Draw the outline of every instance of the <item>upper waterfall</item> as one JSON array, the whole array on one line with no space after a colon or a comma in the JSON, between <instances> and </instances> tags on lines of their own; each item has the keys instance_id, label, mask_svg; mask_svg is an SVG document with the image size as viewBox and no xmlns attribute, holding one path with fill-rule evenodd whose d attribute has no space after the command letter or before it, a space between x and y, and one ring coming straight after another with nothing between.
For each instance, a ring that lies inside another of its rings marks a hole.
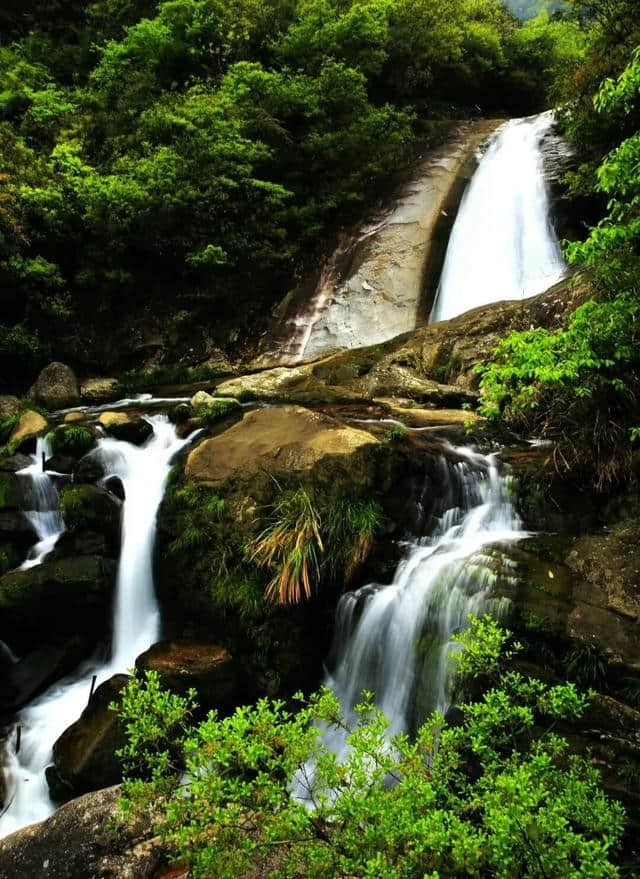
<instances>
[{"instance_id":1,"label":"upper waterfall","mask_svg":"<svg viewBox=\"0 0 640 879\"><path fill-rule=\"evenodd\" d=\"M534 117L510 120L494 136L463 197L451 235L439 284L430 317L431 322L445 320L479 306L503 300L523 299L544 291L563 278L566 268L556 234L551 223L549 199L544 173L541 142L554 124L553 114L549 112Z\"/></svg>"}]
</instances>

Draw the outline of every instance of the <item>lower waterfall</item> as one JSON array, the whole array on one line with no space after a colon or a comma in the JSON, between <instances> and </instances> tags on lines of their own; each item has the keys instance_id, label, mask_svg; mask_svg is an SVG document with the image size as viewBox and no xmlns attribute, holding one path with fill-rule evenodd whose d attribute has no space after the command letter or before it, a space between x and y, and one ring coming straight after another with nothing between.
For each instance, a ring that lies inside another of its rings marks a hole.
<instances>
[{"instance_id":1,"label":"lower waterfall","mask_svg":"<svg viewBox=\"0 0 640 879\"><path fill-rule=\"evenodd\" d=\"M468 614L500 613L500 600L493 599L490 592L498 579L491 550L496 545L512 542L527 536L509 498L509 479L500 474L495 456L485 456L466 448L451 449L441 462L447 484L431 536L412 542L390 585L371 584L343 596L337 608L334 640L326 683L338 696L347 722L356 720L353 710L364 690L370 691L389 722L389 735L410 730L437 709L444 713L450 702L452 677L450 655L453 648L452 636L466 626ZM339 755L345 754L345 732L339 729L326 732L325 743ZM303 799L305 786L295 785L296 793Z\"/></svg>"},{"instance_id":2,"label":"lower waterfall","mask_svg":"<svg viewBox=\"0 0 640 879\"><path fill-rule=\"evenodd\" d=\"M190 439L178 439L174 428L163 415L148 418L155 431L143 447L107 438L101 439L95 454L101 458L108 476L117 475L122 480L125 496L122 519L122 544L117 580L111 657L106 664L87 663L66 679L59 681L20 712L17 722L21 727L21 748L17 755L14 751L15 732L10 735L7 749L5 773L9 806L0 820L0 836L4 836L31 823L44 819L54 811L45 776L45 769L51 762L53 745L65 729L78 719L88 701L92 677L96 675L98 685L116 673L125 672L133 666L137 656L158 639L160 620L153 584L152 559L157 511L163 496L172 458Z\"/></svg>"}]
</instances>

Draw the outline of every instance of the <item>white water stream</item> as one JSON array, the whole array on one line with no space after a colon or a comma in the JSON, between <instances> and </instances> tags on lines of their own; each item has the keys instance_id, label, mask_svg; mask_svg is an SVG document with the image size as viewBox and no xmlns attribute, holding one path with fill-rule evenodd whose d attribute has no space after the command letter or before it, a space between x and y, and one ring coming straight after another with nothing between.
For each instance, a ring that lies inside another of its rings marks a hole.
<instances>
[{"instance_id":1,"label":"white water stream","mask_svg":"<svg viewBox=\"0 0 640 879\"><path fill-rule=\"evenodd\" d=\"M37 447L30 466L17 472L17 476L26 483L27 504L24 513L38 537L38 541L29 551L27 557L18 570L24 570L40 564L48 553L52 551L58 539L66 528L59 509L59 491L55 476L61 474L52 474L44 470L43 463L52 454L46 438L38 438Z\"/></svg>"},{"instance_id":2,"label":"white water stream","mask_svg":"<svg viewBox=\"0 0 640 879\"><path fill-rule=\"evenodd\" d=\"M111 659L105 664L87 663L74 674L54 685L21 712L17 722L22 727L21 747L17 756L14 751L15 733L11 735L5 772L10 805L0 822L0 837L47 817L56 809L50 798L44 771L51 762L53 745L65 729L77 720L87 703L93 674L98 675L97 686L116 673L124 672L133 667L136 657L159 638L160 617L153 586L152 559L157 511L163 496L172 458L190 439L178 440L174 428L163 415L148 418L155 431L143 447L108 438L100 440L96 454L102 458L108 475L118 475L123 482L125 494L122 524L122 545L117 581Z\"/></svg>"},{"instance_id":3,"label":"white water stream","mask_svg":"<svg viewBox=\"0 0 640 879\"><path fill-rule=\"evenodd\" d=\"M549 199L544 176L541 142L554 123L553 114L549 112L534 117L511 120L499 129L481 160L464 195L451 233L440 282L430 317L431 322L445 320L482 305L503 300L523 299L541 293L565 276L566 267L556 235L551 223Z\"/></svg>"},{"instance_id":4,"label":"white water stream","mask_svg":"<svg viewBox=\"0 0 640 879\"><path fill-rule=\"evenodd\" d=\"M431 536L412 542L390 585L371 584L344 596L337 607L332 669L324 682L337 694L349 725L357 720L353 710L365 690L370 691L389 722L389 735L411 730L434 710L446 711L451 699L453 635L466 627L468 614L500 613L500 601L492 599L491 592L499 577L511 576L509 560L503 557L497 562L491 551L496 545L512 542L527 536L509 499L507 479L500 475L494 455L487 457L461 447L440 460L446 488L441 499L439 517ZM347 755L344 730L326 730L325 742L340 758ZM295 779L294 792L302 800L307 800L313 765ZM459 457L456 463L451 462L451 454Z\"/></svg>"}]
</instances>

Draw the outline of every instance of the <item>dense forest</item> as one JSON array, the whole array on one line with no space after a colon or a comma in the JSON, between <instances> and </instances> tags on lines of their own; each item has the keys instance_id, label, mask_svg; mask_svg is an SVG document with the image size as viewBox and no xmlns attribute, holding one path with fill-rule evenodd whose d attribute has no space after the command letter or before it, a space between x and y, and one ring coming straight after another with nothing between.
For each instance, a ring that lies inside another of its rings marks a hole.
<instances>
[{"instance_id":1,"label":"dense forest","mask_svg":"<svg viewBox=\"0 0 640 879\"><path fill-rule=\"evenodd\" d=\"M576 16L538 17L523 25L496 0L374 0L364 3L240 1L222 5L211 0L170 0L154 3L104 1L3 5L1 32L2 231L0 261L4 294L0 318L2 375L17 372L26 386L52 355L87 370L125 367L136 342L132 326L141 317L171 324L183 352L205 331L225 344L231 331L258 319L330 243L337 230L362 211L425 144L436 141L448 119L482 115L523 115L543 108L576 68L586 37ZM603 74L620 65L602 51Z\"/></svg>"}]
</instances>

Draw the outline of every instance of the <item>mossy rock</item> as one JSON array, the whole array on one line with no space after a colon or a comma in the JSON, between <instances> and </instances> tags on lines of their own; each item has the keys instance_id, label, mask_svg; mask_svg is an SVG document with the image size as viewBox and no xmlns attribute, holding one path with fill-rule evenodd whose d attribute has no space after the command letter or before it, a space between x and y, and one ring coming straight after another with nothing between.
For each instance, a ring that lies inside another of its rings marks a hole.
<instances>
[{"instance_id":1,"label":"mossy rock","mask_svg":"<svg viewBox=\"0 0 640 879\"><path fill-rule=\"evenodd\" d=\"M123 673L111 677L96 689L79 719L64 731L54 744L53 753L55 772L47 775L50 788L55 781L54 791L59 795L66 789L68 799L83 793L104 788L122 781L122 760L115 755L126 743L126 733L116 712L109 709L110 703L119 701L122 691L130 678Z\"/></svg>"},{"instance_id":2,"label":"mossy rock","mask_svg":"<svg viewBox=\"0 0 640 879\"><path fill-rule=\"evenodd\" d=\"M110 555L117 555L120 541L122 502L115 495L104 488L88 484L73 484L63 488L60 495L60 507L65 524L71 535L77 535L84 532L96 533L104 536L111 548Z\"/></svg>"},{"instance_id":3,"label":"mossy rock","mask_svg":"<svg viewBox=\"0 0 640 879\"><path fill-rule=\"evenodd\" d=\"M63 424L54 429L48 436L49 441L54 455L59 455L75 457L81 457L90 451L96 444L96 439L92 431L85 427L69 424Z\"/></svg>"},{"instance_id":4,"label":"mossy rock","mask_svg":"<svg viewBox=\"0 0 640 879\"><path fill-rule=\"evenodd\" d=\"M0 510L17 509L21 509L21 495L19 483L19 477L12 473L8 472L0 472Z\"/></svg>"},{"instance_id":5,"label":"mossy rock","mask_svg":"<svg viewBox=\"0 0 640 879\"><path fill-rule=\"evenodd\" d=\"M95 555L48 560L27 570L9 572L0 578L0 637L18 651L32 649L54 637L62 637L80 632L85 639L94 642L104 630L106 620L108 620L115 580L115 564Z\"/></svg>"}]
</instances>

